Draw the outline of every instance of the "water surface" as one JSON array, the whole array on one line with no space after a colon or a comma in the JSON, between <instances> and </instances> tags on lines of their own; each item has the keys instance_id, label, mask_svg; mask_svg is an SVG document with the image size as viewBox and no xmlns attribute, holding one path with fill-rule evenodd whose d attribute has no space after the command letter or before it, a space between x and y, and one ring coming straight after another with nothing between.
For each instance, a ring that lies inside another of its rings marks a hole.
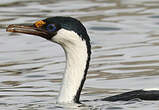
<instances>
[{"instance_id":1,"label":"water surface","mask_svg":"<svg viewBox=\"0 0 159 110\"><path fill-rule=\"evenodd\" d=\"M79 1L75 0L16 0L3 0L0 4L0 84L0 109L3 110L50 110L55 109L59 110L64 109L80 109L85 110L90 109L97 110L99 109L106 110L158 110L159 102L157 101L145 101L115 102L94 101L94 100L120 93L132 90L147 88L157 88L159 85L158 79L159 79L159 14L159 1L157 0L103 0L83 0ZM89 71L85 85L82 92L81 99L82 105L70 105L64 106L56 104L56 97L58 94L65 65L65 56L62 48L58 45L41 38L35 36L20 34L6 33L5 28L8 24L19 23L33 23L38 20L51 16L72 16L82 21L86 27L91 39L92 49L92 58Z\"/></svg>"}]
</instances>

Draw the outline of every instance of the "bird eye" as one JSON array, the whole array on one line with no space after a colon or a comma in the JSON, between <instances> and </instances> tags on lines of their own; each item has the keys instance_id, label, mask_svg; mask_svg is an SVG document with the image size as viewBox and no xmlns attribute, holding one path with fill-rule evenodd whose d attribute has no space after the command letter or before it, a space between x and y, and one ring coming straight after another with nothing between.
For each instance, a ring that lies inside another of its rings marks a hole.
<instances>
[{"instance_id":1,"label":"bird eye","mask_svg":"<svg viewBox=\"0 0 159 110\"><path fill-rule=\"evenodd\" d=\"M56 30L56 26L54 24L51 24L47 25L46 29L50 32L54 32Z\"/></svg>"}]
</instances>

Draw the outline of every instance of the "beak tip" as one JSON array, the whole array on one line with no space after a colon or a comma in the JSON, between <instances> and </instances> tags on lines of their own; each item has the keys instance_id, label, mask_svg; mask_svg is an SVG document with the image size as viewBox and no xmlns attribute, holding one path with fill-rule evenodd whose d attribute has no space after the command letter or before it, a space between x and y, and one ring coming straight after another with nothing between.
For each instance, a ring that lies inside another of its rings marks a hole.
<instances>
[{"instance_id":1,"label":"beak tip","mask_svg":"<svg viewBox=\"0 0 159 110\"><path fill-rule=\"evenodd\" d=\"M11 32L12 29L10 24L6 29L6 32Z\"/></svg>"},{"instance_id":2,"label":"beak tip","mask_svg":"<svg viewBox=\"0 0 159 110\"><path fill-rule=\"evenodd\" d=\"M6 28L6 32L14 32L15 31L14 26L12 23L11 25L10 25Z\"/></svg>"}]
</instances>

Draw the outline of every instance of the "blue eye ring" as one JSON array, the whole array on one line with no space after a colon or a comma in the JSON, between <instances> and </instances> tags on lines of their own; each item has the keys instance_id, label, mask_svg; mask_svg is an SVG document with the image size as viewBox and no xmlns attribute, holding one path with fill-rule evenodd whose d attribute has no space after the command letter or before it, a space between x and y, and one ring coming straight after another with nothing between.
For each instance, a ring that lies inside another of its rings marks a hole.
<instances>
[{"instance_id":1,"label":"blue eye ring","mask_svg":"<svg viewBox=\"0 0 159 110\"><path fill-rule=\"evenodd\" d=\"M54 32L56 30L56 26L54 24L51 24L47 25L46 29L50 32Z\"/></svg>"}]
</instances>

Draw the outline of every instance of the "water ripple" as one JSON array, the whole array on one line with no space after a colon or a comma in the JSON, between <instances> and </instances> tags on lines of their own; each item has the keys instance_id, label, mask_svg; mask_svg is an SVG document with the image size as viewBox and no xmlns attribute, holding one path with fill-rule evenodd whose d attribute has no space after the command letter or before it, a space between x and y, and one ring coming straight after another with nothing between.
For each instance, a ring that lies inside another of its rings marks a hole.
<instances>
[{"instance_id":1,"label":"water ripple","mask_svg":"<svg viewBox=\"0 0 159 110\"><path fill-rule=\"evenodd\" d=\"M123 92L134 89L150 88L154 88L158 87L159 57L159 49L158 14L158 0L110 0L85 0L80 1L68 0L69 1L59 0L3 0L0 4L0 103L0 108L5 110L14 109L39 109L43 110L50 109L90 109L94 110L101 109L123 109L127 110L133 108L147 110L154 109L158 109L158 105L155 101L149 102L126 102L128 103L119 102L109 103L111 102L93 101L106 96ZM61 81L65 66L65 58L63 50L58 46L41 38L29 35L6 33L5 28L10 24L22 24L20 23L28 24L33 23L36 21L51 16L70 16L75 17L82 21L86 27L91 39L92 49L92 58L86 83L83 90L81 98L85 105L71 106L61 106L56 104L56 98L60 87Z\"/></svg>"}]
</instances>

